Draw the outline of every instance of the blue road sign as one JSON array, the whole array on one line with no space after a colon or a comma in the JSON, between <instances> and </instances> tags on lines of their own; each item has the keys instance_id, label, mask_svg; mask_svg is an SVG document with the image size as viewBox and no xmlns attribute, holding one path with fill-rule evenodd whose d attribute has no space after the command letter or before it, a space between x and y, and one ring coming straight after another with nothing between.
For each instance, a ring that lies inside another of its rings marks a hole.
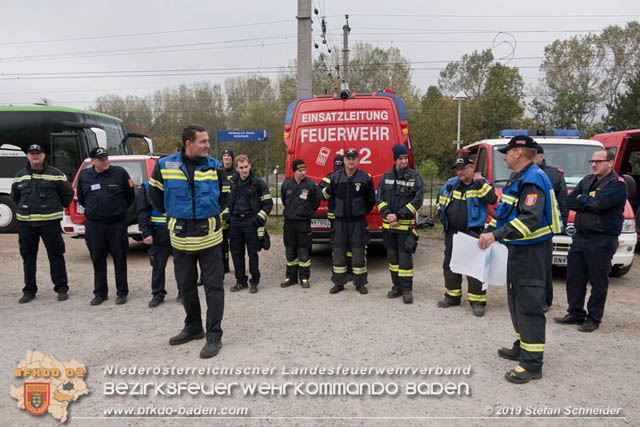
<instances>
[{"instance_id":1,"label":"blue road sign","mask_svg":"<svg viewBox=\"0 0 640 427\"><path fill-rule=\"evenodd\" d=\"M261 142L270 139L270 132L267 130L234 130L232 131L218 131L218 142Z\"/></svg>"}]
</instances>

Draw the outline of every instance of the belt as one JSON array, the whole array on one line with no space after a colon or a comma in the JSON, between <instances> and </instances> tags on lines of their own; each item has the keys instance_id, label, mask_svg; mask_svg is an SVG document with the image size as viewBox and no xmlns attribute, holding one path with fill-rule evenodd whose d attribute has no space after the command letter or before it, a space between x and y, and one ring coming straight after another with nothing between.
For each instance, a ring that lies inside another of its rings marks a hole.
<instances>
[{"instance_id":1,"label":"belt","mask_svg":"<svg viewBox=\"0 0 640 427\"><path fill-rule=\"evenodd\" d=\"M244 218L248 217L252 214L234 214L236 213L232 214L233 217Z\"/></svg>"}]
</instances>

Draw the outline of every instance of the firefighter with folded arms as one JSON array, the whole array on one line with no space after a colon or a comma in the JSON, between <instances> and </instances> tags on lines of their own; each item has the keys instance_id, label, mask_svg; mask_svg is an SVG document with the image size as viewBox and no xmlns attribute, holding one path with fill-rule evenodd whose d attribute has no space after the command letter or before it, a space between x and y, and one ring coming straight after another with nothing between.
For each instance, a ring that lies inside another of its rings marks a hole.
<instances>
[{"instance_id":1,"label":"firefighter with folded arms","mask_svg":"<svg viewBox=\"0 0 640 427\"><path fill-rule=\"evenodd\" d=\"M228 206L223 212L223 221L229 224L230 249L235 271L236 284L230 288L233 293L247 288L247 278L245 266L245 246L249 257L249 268L251 276L249 293L257 293L261 275L259 268L259 257L258 253L264 246L265 230L267 218L273 206L273 201L266 183L251 172L251 163L246 155L239 155L235 158L237 174L229 182L231 187Z\"/></svg>"},{"instance_id":2,"label":"firefighter with folded arms","mask_svg":"<svg viewBox=\"0 0 640 427\"><path fill-rule=\"evenodd\" d=\"M468 157L463 156L458 158L452 167L456 172L457 177L450 178L440 191L438 202L439 216L444 226L445 238L445 255L443 265L443 270L445 285L444 299L438 302L438 307L443 308L460 305L462 294L462 275L451 271L449 264L452 257L453 235L460 232L478 237L482 231L486 222L488 206L496 202L497 198L493 185L478 173L474 173L474 161ZM472 277L467 276L468 286L467 298L471 306L474 315L480 317L484 316L487 298L486 291L482 289L482 282Z\"/></svg>"},{"instance_id":3,"label":"firefighter with folded arms","mask_svg":"<svg viewBox=\"0 0 640 427\"><path fill-rule=\"evenodd\" d=\"M334 226L332 238L332 248L333 268L332 281L334 285L330 290L331 295L343 291L346 280L347 266L347 249L351 247L352 257L352 268L354 285L360 294L368 294L367 283L366 251L365 247L369 240L369 231L366 219L366 215L371 211L375 204L375 193L373 181L370 174L361 169L357 168L358 156L356 149L350 148L344 153L345 168L331 175L331 183L322 190L323 198L329 200L335 197Z\"/></svg>"},{"instance_id":4,"label":"firefighter with folded arms","mask_svg":"<svg viewBox=\"0 0 640 427\"><path fill-rule=\"evenodd\" d=\"M207 129L199 125L189 125L182 132L183 147L180 152L159 159L149 181L149 202L159 212L166 213L171 244L173 251L175 275L182 297L186 315L183 330L169 340L169 345L178 345L206 337L206 343L199 354L202 359L215 357L223 346L221 340L223 332L221 326L224 310L223 272L220 246L222 239L220 213L225 201L221 188L221 162L207 155L210 147ZM198 274L197 263L201 267L201 278L205 292L207 307L205 328L203 331L200 302L197 287Z\"/></svg>"},{"instance_id":5,"label":"firefighter with folded arms","mask_svg":"<svg viewBox=\"0 0 640 427\"><path fill-rule=\"evenodd\" d=\"M395 166L384 174L378 184L377 199L378 210L383 218L383 240L387 255L392 282L392 288L386 295L390 298L402 297L404 303L409 304L413 302L412 290L413 280L413 268L412 255L415 251L417 246L417 232L415 228L415 214L422 207L423 199L423 181L420 175L408 166L409 158L407 148L401 144L396 144L393 148Z\"/></svg>"},{"instance_id":6,"label":"firefighter with folded arms","mask_svg":"<svg viewBox=\"0 0 640 427\"><path fill-rule=\"evenodd\" d=\"M31 144L27 150L27 165L16 174L11 187L11 195L17 206L18 234L20 251L23 261L25 285L19 303L26 303L34 299L37 293L36 276L37 255L40 237L42 239L49 258L51 278L58 301L68 300L68 283L64 256L65 246L61 233L60 221L63 217L65 208L69 206L73 198L73 190L65 175L59 170L47 164L45 160L45 154L40 144Z\"/></svg>"},{"instance_id":7,"label":"firefighter with folded arms","mask_svg":"<svg viewBox=\"0 0 640 427\"><path fill-rule=\"evenodd\" d=\"M295 159L292 163L293 177L286 180L281 187L282 202L284 206L283 217L284 215L283 235L286 258L286 279L280 284L283 288L296 285L299 279L302 288L310 288L309 282L311 261L310 257L311 243L311 217L319 206L321 198L320 193L313 180L306 178L306 164L300 159Z\"/></svg>"},{"instance_id":8,"label":"firefighter with folded arms","mask_svg":"<svg viewBox=\"0 0 640 427\"><path fill-rule=\"evenodd\" d=\"M506 166L513 171L501 195L501 202L498 206L486 232L479 237L478 246L482 249L488 248L493 242L498 241L506 244L508 249L507 272L507 299L516 338L512 347L498 349L498 355L503 358L520 362L518 366L506 372L505 376L508 381L520 384L542 377L543 356L545 348L545 327L546 321L543 307L545 300L545 282L547 263L551 262L552 242L552 234L562 232L562 222L560 213L552 186L546 174L533 162L538 144L528 136L520 135L513 137L505 147L498 150L506 154L505 159Z\"/></svg>"}]
</instances>

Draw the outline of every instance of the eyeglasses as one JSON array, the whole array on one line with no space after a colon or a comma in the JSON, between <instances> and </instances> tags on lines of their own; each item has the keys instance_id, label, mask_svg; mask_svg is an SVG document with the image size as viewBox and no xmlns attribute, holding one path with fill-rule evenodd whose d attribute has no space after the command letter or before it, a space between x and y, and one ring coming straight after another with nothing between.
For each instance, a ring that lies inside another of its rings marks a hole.
<instances>
[{"instance_id":1,"label":"eyeglasses","mask_svg":"<svg viewBox=\"0 0 640 427\"><path fill-rule=\"evenodd\" d=\"M595 163L598 164L598 163L612 161L610 160L590 160L587 162L591 164Z\"/></svg>"}]
</instances>

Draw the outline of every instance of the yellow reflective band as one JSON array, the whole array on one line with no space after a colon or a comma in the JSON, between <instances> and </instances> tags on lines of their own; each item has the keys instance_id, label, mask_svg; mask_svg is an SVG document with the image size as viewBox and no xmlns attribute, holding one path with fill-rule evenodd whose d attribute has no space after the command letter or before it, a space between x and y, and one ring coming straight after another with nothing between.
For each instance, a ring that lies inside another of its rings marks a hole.
<instances>
[{"instance_id":1,"label":"yellow reflective band","mask_svg":"<svg viewBox=\"0 0 640 427\"><path fill-rule=\"evenodd\" d=\"M208 235L199 237L178 237L173 232L173 225L176 223L174 218L172 222L170 219L170 238L172 246L177 249L185 251L196 251L206 249L212 247L221 243L223 238L221 229L215 231L211 231Z\"/></svg>"},{"instance_id":2,"label":"yellow reflective band","mask_svg":"<svg viewBox=\"0 0 640 427\"><path fill-rule=\"evenodd\" d=\"M466 200L466 194L463 195L460 191L456 190L454 190L452 195L453 199L464 200Z\"/></svg>"},{"instance_id":3,"label":"yellow reflective band","mask_svg":"<svg viewBox=\"0 0 640 427\"><path fill-rule=\"evenodd\" d=\"M309 261L300 261L298 265L302 268L307 268L311 266L311 260L307 260Z\"/></svg>"},{"instance_id":4,"label":"yellow reflective band","mask_svg":"<svg viewBox=\"0 0 640 427\"><path fill-rule=\"evenodd\" d=\"M264 237L265 231L265 227L258 227L257 232L258 237L260 238Z\"/></svg>"},{"instance_id":5,"label":"yellow reflective band","mask_svg":"<svg viewBox=\"0 0 640 427\"><path fill-rule=\"evenodd\" d=\"M398 272L399 268L399 265L389 264L389 270L393 272Z\"/></svg>"},{"instance_id":6,"label":"yellow reflective band","mask_svg":"<svg viewBox=\"0 0 640 427\"><path fill-rule=\"evenodd\" d=\"M489 223L490 226L496 227L497 225L497 220L494 218L492 218Z\"/></svg>"},{"instance_id":7,"label":"yellow reflective band","mask_svg":"<svg viewBox=\"0 0 640 427\"><path fill-rule=\"evenodd\" d=\"M347 257L352 257L352 252L346 252Z\"/></svg>"},{"instance_id":8,"label":"yellow reflective band","mask_svg":"<svg viewBox=\"0 0 640 427\"><path fill-rule=\"evenodd\" d=\"M267 200L272 198L270 194L266 194L261 197L261 201Z\"/></svg>"},{"instance_id":9,"label":"yellow reflective band","mask_svg":"<svg viewBox=\"0 0 640 427\"><path fill-rule=\"evenodd\" d=\"M487 183L485 182L482 187L478 190L476 190L477 196L478 197L483 197L487 195L491 190L491 186Z\"/></svg>"},{"instance_id":10,"label":"yellow reflective band","mask_svg":"<svg viewBox=\"0 0 640 427\"><path fill-rule=\"evenodd\" d=\"M379 211L385 207L388 206L388 203L384 201L383 201L378 204L378 209Z\"/></svg>"},{"instance_id":11,"label":"yellow reflective band","mask_svg":"<svg viewBox=\"0 0 640 427\"><path fill-rule=\"evenodd\" d=\"M339 274L346 273L347 271L347 267L345 266L333 266L333 271L334 273Z\"/></svg>"},{"instance_id":12,"label":"yellow reflective band","mask_svg":"<svg viewBox=\"0 0 640 427\"><path fill-rule=\"evenodd\" d=\"M398 276L401 277L413 277L413 269L403 270L404 269L399 269L398 272Z\"/></svg>"},{"instance_id":13,"label":"yellow reflective band","mask_svg":"<svg viewBox=\"0 0 640 427\"><path fill-rule=\"evenodd\" d=\"M326 188L323 188L322 191L322 193L325 199L329 199L330 197L329 193L326 190Z\"/></svg>"},{"instance_id":14,"label":"yellow reflective band","mask_svg":"<svg viewBox=\"0 0 640 427\"><path fill-rule=\"evenodd\" d=\"M519 200L515 197L511 196L504 193L502 193L501 197L501 201L507 202L509 204L513 204L517 202Z\"/></svg>"},{"instance_id":15,"label":"yellow reflective band","mask_svg":"<svg viewBox=\"0 0 640 427\"><path fill-rule=\"evenodd\" d=\"M286 266L295 266L299 264L299 263L298 259L293 260L295 261L288 261L286 264Z\"/></svg>"},{"instance_id":16,"label":"yellow reflective band","mask_svg":"<svg viewBox=\"0 0 640 427\"><path fill-rule=\"evenodd\" d=\"M221 192L230 192L231 188L229 185L223 185L222 188Z\"/></svg>"},{"instance_id":17,"label":"yellow reflective band","mask_svg":"<svg viewBox=\"0 0 640 427\"><path fill-rule=\"evenodd\" d=\"M151 216L151 220L152 222L163 223L167 224L165 223L167 222L166 217L162 216L159 217L155 216Z\"/></svg>"},{"instance_id":18,"label":"yellow reflective band","mask_svg":"<svg viewBox=\"0 0 640 427\"><path fill-rule=\"evenodd\" d=\"M415 207L410 203L408 203L404 206L413 214L417 213Z\"/></svg>"},{"instance_id":19,"label":"yellow reflective band","mask_svg":"<svg viewBox=\"0 0 640 427\"><path fill-rule=\"evenodd\" d=\"M41 174L33 173L32 176L33 179L39 179L47 181L66 181L66 175L55 175Z\"/></svg>"},{"instance_id":20,"label":"yellow reflective band","mask_svg":"<svg viewBox=\"0 0 640 427\"><path fill-rule=\"evenodd\" d=\"M486 302L487 300L486 294L483 295L477 294L468 293L467 295L467 299L470 301L477 302Z\"/></svg>"},{"instance_id":21,"label":"yellow reflective band","mask_svg":"<svg viewBox=\"0 0 640 427\"><path fill-rule=\"evenodd\" d=\"M20 221L32 222L39 221L47 221L51 220L62 219L64 215L64 211L61 211L48 214L33 214L25 215L18 213L16 215L17 220Z\"/></svg>"},{"instance_id":22,"label":"yellow reflective band","mask_svg":"<svg viewBox=\"0 0 640 427\"><path fill-rule=\"evenodd\" d=\"M27 180L31 180L31 175L24 175L20 177L16 177L13 179L13 183L16 183L21 182Z\"/></svg>"},{"instance_id":23,"label":"yellow reflective band","mask_svg":"<svg viewBox=\"0 0 640 427\"><path fill-rule=\"evenodd\" d=\"M519 342L520 339L520 334L517 332L515 332L516 337Z\"/></svg>"},{"instance_id":24,"label":"yellow reflective band","mask_svg":"<svg viewBox=\"0 0 640 427\"><path fill-rule=\"evenodd\" d=\"M543 352L545 347L545 344L534 344L526 343L522 341L520 341L520 348L523 350L530 352Z\"/></svg>"},{"instance_id":25,"label":"yellow reflective band","mask_svg":"<svg viewBox=\"0 0 640 427\"><path fill-rule=\"evenodd\" d=\"M335 214L330 212L328 212L327 215L328 218L331 219L335 219Z\"/></svg>"},{"instance_id":26,"label":"yellow reflective band","mask_svg":"<svg viewBox=\"0 0 640 427\"><path fill-rule=\"evenodd\" d=\"M267 216L266 212L262 210L260 210L259 212L258 210L257 216L261 217L264 220L266 220Z\"/></svg>"},{"instance_id":27,"label":"yellow reflective band","mask_svg":"<svg viewBox=\"0 0 640 427\"><path fill-rule=\"evenodd\" d=\"M509 223L521 233L524 238L525 238L532 234L529 228L518 218L515 218Z\"/></svg>"},{"instance_id":28,"label":"yellow reflective band","mask_svg":"<svg viewBox=\"0 0 640 427\"><path fill-rule=\"evenodd\" d=\"M552 215L552 223L551 227L554 234L558 234L562 232L562 221L561 221L559 208L555 194L552 188L550 191L549 189L551 203Z\"/></svg>"},{"instance_id":29,"label":"yellow reflective band","mask_svg":"<svg viewBox=\"0 0 640 427\"><path fill-rule=\"evenodd\" d=\"M446 289L446 294L450 295L451 296L456 297L461 296L462 292L461 289L452 290Z\"/></svg>"},{"instance_id":30,"label":"yellow reflective band","mask_svg":"<svg viewBox=\"0 0 640 427\"><path fill-rule=\"evenodd\" d=\"M367 268L365 267L360 268L356 267L352 267L352 270L353 274L363 274L367 273Z\"/></svg>"},{"instance_id":31,"label":"yellow reflective band","mask_svg":"<svg viewBox=\"0 0 640 427\"><path fill-rule=\"evenodd\" d=\"M151 177L148 184L160 190L163 191L164 188L163 183L152 178Z\"/></svg>"},{"instance_id":32,"label":"yellow reflective band","mask_svg":"<svg viewBox=\"0 0 640 427\"><path fill-rule=\"evenodd\" d=\"M529 235L525 238L515 239L503 239L506 241L519 241L530 240L550 234L552 234L551 230L549 226L545 226L537 230Z\"/></svg>"},{"instance_id":33,"label":"yellow reflective band","mask_svg":"<svg viewBox=\"0 0 640 427\"><path fill-rule=\"evenodd\" d=\"M212 180L216 181L218 180L217 171L213 170L202 171L196 170L194 174L194 180L197 181Z\"/></svg>"},{"instance_id":34,"label":"yellow reflective band","mask_svg":"<svg viewBox=\"0 0 640 427\"><path fill-rule=\"evenodd\" d=\"M327 177L325 177L321 180L324 182L330 184L331 182L331 180Z\"/></svg>"}]
</instances>

